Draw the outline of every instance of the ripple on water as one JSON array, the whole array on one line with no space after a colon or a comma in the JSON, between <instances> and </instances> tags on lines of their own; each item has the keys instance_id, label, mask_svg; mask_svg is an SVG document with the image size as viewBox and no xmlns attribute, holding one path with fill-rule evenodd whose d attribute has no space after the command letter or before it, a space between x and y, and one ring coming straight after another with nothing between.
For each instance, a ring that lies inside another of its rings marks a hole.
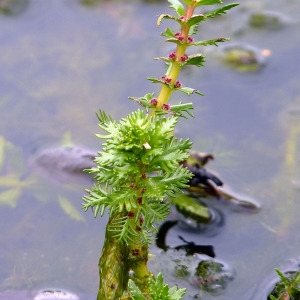
<instances>
[{"instance_id":1,"label":"ripple on water","mask_svg":"<svg viewBox=\"0 0 300 300\"><path fill-rule=\"evenodd\" d=\"M208 223L199 223L193 219L187 217L183 215L179 212L177 211L178 225L182 228L191 231L195 231L204 234L208 236L212 236L216 235L221 231L225 224L225 217L223 212L215 207L210 203L205 203L200 200L197 201L199 202L205 206L209 206L208 207L211 217L210 222Z\"/></svg>"}]
</instances>

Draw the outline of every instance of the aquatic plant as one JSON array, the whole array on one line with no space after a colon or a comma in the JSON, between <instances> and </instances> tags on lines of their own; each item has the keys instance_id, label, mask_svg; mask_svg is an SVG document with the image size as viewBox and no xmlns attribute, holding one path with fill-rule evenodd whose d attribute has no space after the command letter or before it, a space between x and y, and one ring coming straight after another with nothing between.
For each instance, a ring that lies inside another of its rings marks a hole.
<instances>
[{"instance_id":1,"label":"aquatic plant","mask_svg":"<svg viewBox=\"0 0 300 300\"><path fill-rule=\"evenodd\" d=\"M163 285L163 275L158 275L156 279L147 267L148 255L148 247L156 231L155 225L161 222L168 216L172 199L186 188L193 175L185 166L180 163L188 159L192 144L190 140L177 139L174 135L174 130L179 117L193 116L192 111L193 107L192 103L169 104L169 99L173 92L178 91L188 95L196 94L203 95L200 91L183 85L178 79L179 72L184 66L193 65L199 67L203 66L205 58L201 53L187 54L187 49L191 47L214 45L229 39L225 38L219 38L208 40L195 41L193 37L197 32L200 23L225 13L238 4L234 3L219 7L203 14L195 14L195 9L201 6L221 4L222 0L168 0L177 16L166 14L160 15L157 22L159 27L163 20L171 20L176 22L180 28L177 32L167 27L162 34L168 42L175 44L176 49L167 56L156 58L165 63L167 67L166 73L161 78L147 78L152 82L162 85L157 97L153 92L141 97L129 97L143 107L133 112L118 122L114 120L102 110L97 114L99 126L105 133L96 136L104 141L102 150L95 159L96 166L86 171L95 176L96 183L91 189L87 190L88 195L83 197L83 207L85 211L93 207L95 217L109 210L109 219L106 229L105 241L99 263L100 286L97 299L181 299L185 291Z\"/></svg>"},{"instance_id":2,"label":"aquatic plant","mask_svg":"<svg viewBox=\"0 0 300 300\"><path fill-rule=\"evenodd\" d=\"M288 300L299 299L300 295L300 272L293 272L290 274L285 274L278 269L274 269L278 275L280 279L280 280L275 286L271 293L270 292L269 299L272 300Z\"/></svg>"}]
</instances>

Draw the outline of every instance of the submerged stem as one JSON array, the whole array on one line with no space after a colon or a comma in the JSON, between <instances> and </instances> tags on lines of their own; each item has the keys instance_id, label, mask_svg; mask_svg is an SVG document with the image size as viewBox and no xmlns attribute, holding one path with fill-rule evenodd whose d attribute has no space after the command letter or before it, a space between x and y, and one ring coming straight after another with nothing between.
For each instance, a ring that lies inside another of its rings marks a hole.
<instances>
[{"instance_id":1,"label":"submerged stem","mask_svg":"<svg viewBox=\"0 0 300 300\"><path fill-rule=\"evenodd\" d=\"M99 289L98 293L97 300L115 300L120 299L123 293L127 288L129 276L128 255L128 249L127 245L123 242L113 237L113 233L108 229L110 224L114 223L115 220L121 217L120 213L114 213L110 218L106 228L105 240L101 255L99 262L99 270L100 280Z\"/></svg>"},{"instance_id":2,"label":"submerged stem","mask_svg":"<svg viewBox=\"0 0 300 300\"><path fill-rule=\"evenodd\" d=\"M154 277L153 273L149 270L147 265L148 259L148 246L144 245L129 245L129 262L130 268L134 273L133 278L132 278L135 283L139 288L142 293L148 294L149 292L149 278L154 279Z\"/></svg>"}]
</instances>

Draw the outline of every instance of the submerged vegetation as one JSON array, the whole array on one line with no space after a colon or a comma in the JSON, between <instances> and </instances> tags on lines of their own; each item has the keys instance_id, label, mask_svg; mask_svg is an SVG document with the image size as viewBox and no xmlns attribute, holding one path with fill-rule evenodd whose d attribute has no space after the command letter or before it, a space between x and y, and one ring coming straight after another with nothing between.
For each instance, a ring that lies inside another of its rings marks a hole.
<instances>
[{"instance_id":1,"label":"submerged vegetation","mask_svg":"<svg viewBox=\"0 0 300 300\"><path fill-rule=\"evenodd\" d=\"M300 272L295 272L287 273L285 274L278 269L274 269L278 275L280 279L280 281L276 284L274 288L270 294L268 300L295 300L300 299Z\"/></svg>"}]
</instances>

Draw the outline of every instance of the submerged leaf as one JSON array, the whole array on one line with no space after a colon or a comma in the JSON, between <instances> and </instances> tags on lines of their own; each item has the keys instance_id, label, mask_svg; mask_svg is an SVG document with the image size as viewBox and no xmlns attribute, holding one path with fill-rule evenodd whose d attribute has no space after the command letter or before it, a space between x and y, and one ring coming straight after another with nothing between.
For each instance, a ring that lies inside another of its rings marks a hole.
<instances>
[{"instance_id":1,"label":"submerged leaf","mask_svg":"<svg viewBox=\"0 0 300 300\"><path fill-rule=\"evenodd\" d=\"M208 207L205 206L199 203L190 197L189 197L185 195L181 195L173 198L172 197L172 201L176 206L179 212L183 214L186 218L190 218L194 220L198 223L209 223L211 219L211 216Z\"/></svg>"},{"instance_id":2,"label":"submerged leaf","mask_svg":"<svg viewBox=\"0 0 300 300\"><path fill-rule=\"evenodd\" d=\"M0 207L3 206L10 206L8 207L14 208L16 207L17 201L21 194L21 189L18 187L17 187L5 191L1 193L0 194Z\"/></svg>"},{"instance_id":3,"label":"submerged leaf","mask_svg":"<svg viewBox=\"0 0 300 300\"><path fill-rule=\"evenodd\" d=\"M30 179L22 181L19 178L16 174L7 174L9 175L1 176L0 179L0 187L3 188L8 188L17 187L21 188L22 187L26 187L33 184L34 182L34 180Z\"/></svg>"},{"instance_id":4,"label":"submerged leaf","mask_svg":"<svg viewBox=\"0 0 300 300\"><path fill-rule=\"evenodd\" d=\"M4 163L13 171L19 174L23 173L25 169L25 164L24 162L22 150L7 140L2 136L0 136L0 171L4 164Z\"/></svg>"},{"instance_id":5,"label":"submerged leaf","mask_svg":"<svg viewBox=\"0 0 300 300\"><path fill-rule=\"evenodd\" d=\"M70 200L64 197L60 196L58 196L58 200L61 207L66 214L70 216L70 218L75 220L78 221L84 221L84 218L74 205L70 202Z\"/></svg>"},{"instance_id":6,"label":"submerged leaf","mask_svg":"<svg viewBox=\"0 0 300 300\"><path fill-rule=\"evenodd\" d=\"M3 136L0 136L0 169L1 171L4 161L4 152L5 140Z\"/></svg>"},{"instance_id":7,"label":"submerged leaf","mask_svg":"<svg viewBox=\"0 0 300 300\"><path fill-rule=\"evenodd\" d=\"M67 131L65 131L61 139L61 145L64 147L70 147L74 146L74 143L72 139L71 133L68 129Z\"/></svg>"}]
</instances>

